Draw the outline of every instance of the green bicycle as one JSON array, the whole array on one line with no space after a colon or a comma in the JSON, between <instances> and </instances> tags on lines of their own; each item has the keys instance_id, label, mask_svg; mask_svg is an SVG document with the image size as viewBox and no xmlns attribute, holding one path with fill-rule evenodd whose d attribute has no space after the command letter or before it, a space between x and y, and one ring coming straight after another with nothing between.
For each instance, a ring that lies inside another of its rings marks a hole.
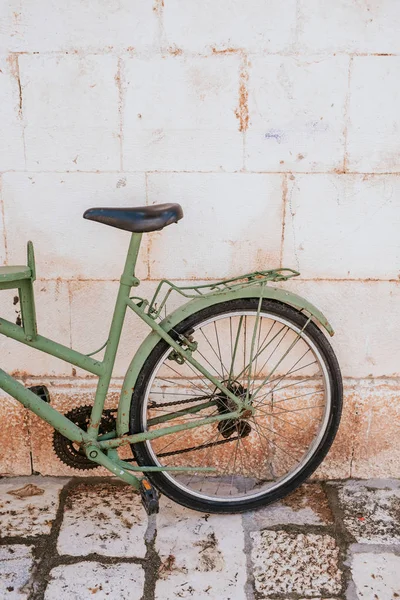
<instances>
[{"instance_id":1,"label":"green bicycle","mask_svg":"<svg viewBox=\"0 0 400 600\"><path fill-rule=\"evenodd\" d=\"M150 300L130 295L140 283L134 274L142 233L159 230L183 217L182 209L177 203L133 208L95 208L85 211L84 218L132 232L108 338L103 347L88 356L40 335L37 331L34 297L35 263L33 245L29 241L27 266L5 266L0 268L0 289L18 289L22 319L16 324L0 318L0 333L77 366L99 378L93 406L76 408L64 415L52 408L48 390L43 386L27 388L0 368L0 387L54 428L54 449L61 460L76 469L89 469L101 465L141 492L143 502L148 514L158 511L158 491L189 508L209 512L240 512L266 505L288 494L313 473L328 452L338 428L342 405L342 381L337 359L321 327L333 336L332 327L319 310L298 295L269 285L299 275L295 270L282 268L251 273L232 279L189 287L162 280ZM105 403L126 312L129 308L152 329L133 358L123 382L117 411L104 410ZM167 300L175 292L189 300L167 316ZM133 459L122 460L118 454L118 447L131 445ZM105 347L103 361L93 358Z\"/></svg>"}]
</instances>

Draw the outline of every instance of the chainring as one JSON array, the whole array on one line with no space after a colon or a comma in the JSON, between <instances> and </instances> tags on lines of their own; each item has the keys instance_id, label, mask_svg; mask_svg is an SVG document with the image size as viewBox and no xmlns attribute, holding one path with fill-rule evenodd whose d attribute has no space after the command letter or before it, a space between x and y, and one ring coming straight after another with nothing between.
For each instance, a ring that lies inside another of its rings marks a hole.
<instances>
[{"instance_id":1,"label":"chainring","mask_svg":"<svg viewBox=\"0 0 400 600\"><path fill-rule=\"evenodd\" d=\"M53 434L53 448L57 456L64 464L75 469L82 470L89 470L99 467L96 463L87 458L86 454L73 442L55 430ZM65 414L66 417L86 432L89 425L91 412L93 407L89 405L77 407ZM99 428L99 434L102 435L115 430L116 426L116 420L109 410L103 412Z\"/></svg>"}]
</instances>

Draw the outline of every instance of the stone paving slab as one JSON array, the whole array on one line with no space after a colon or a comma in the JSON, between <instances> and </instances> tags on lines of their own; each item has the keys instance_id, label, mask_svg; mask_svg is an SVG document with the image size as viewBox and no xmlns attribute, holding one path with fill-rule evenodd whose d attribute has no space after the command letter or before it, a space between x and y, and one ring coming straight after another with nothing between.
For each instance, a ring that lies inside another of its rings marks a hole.
<instances>
[{"instance_id":1,"label":"stone paving slab","mask_svg":"<svg viewBox=\"0 0 400 600\"><path fill-rule=\"evenodd\" d=\"M89 485L82 483L71 492L66 501L64 516L57 544L57 549L60 554L79 556L94 554L109 556L132 557L144 557L146 553L146 547L144 537L147 525L147 516L142 506L140 497L131 487L114 483L102 483Z\"/></svg>"},{"instance_id":2,"label":"stone paving slab","mask_svg":"<svg viewBox=\"0 0 400 600\"><path fill-rule=\"evenodd\" d=\"M30 590L29 583L30 577L34 563L32 552L32 546L18 545L11 545L7 546L0 546L0 598L10 600L16 599L21 600L29 597Z\"/></svg>"},{"instance_id":3,"label":"stone paving slab","mask_svg":"<svg viewBox=\"0 0 400 600\"><path fill-rule=\"evenodd\" d=\"M182 598L238 599L245 600L244 587L247 578L246 565L246 556L244 550L244 534L240 515L213 515L198 513L177 505L168 499L161 499L160 512L157 522L156 548L161 561L155 596L156 600Z\"/></svg>"},{"instance_id":4,"label":"stone paving slab","mask_svg":"<svg viewBox=\"0 0 400 600\"><path fill-rule=\"evenodd\" d=\"M319 483L304 485L284 499L259 510L248 513L245 517L249 523L249 527L253 530L263 529L277 525L329 525L333 523L333 517L326 494L322 487Z\"/></svg>"},{"instance_id":5,"label":"stone paving slab","mask_svg":"<svg viewBox=\"0 0 400 600\"><path fill-rule=\"evenodd\" d=\"M33 477L0 480L0 494L2 526L0 544L0 600L84 600L88 598L143 600L345 600L399 600L400 546L398 508L400 481L353 481L306 484L285 499L258 511L237 515L211 515L192 511L161 497L159 514L148 518L143 509L138 495L128 486L111 478L79 480ZM38 486L44 493L22 499L15 498L7 492L23 487L27 482Z\"/></svg>"},{"instance_id":6,"label":"stone paving slab","mask_svg":"<svg viewBox=\"0 0 400 600\"><path fill-rule=\"evenodd\" d=\"M35 536L49 534L57 512L60 492L68 480L60 478L19 477L10 479L4 479L0 481L0 517L1 523L0 538L11 536ZM22 488L28 483L37 486L40 490L44 490L43 494L23 498L19 498L9 493Z\"/></svg>"},{"instance_id":7,"label":"stone paving slab","mask_svg":"<svg viewBox=\"0 0 400 600\"><path fill-rule=\"evenodd\" d=\"M356 481L351 481L339 487L339 501L344 513L344 525L359 543L372 544L400 544L400 482L395 480L379 481L375 480L370 482Z\"/></svg>"},{"instance_id":8,"label":"stone paving slab","mask_svg":"<svg viewBox=\"0 0 400 600\"><path fill-rule=\"evenodd\" d=\"M93 600L93 597L97 600L138 600L142 598L144 582L144 572L140 565L127 563L106 565L96 562L83 562L70 565L64 565L54 568L50 574L51 578L45 593L45 600Z\"/></svg>"},{"instance_id":9,"label":"stone paving slab","mask_svg":"<svg viewBox=\"0 0 400 600\"><path fill-rule=\"evenodd\" d=\"M263 599L275 594L303 594L314 597L320 593L337 594L341 592L341 571L338 564L339 549L334 538L328 535L286 533L285 531L265 531L251 534L253 545L251 554L256 590Z\"/></svg>"},{"instance_id":10,"label":"stone paving slab","mask_svg":"<svg viewBox=\"0 0 400 600\"><path fill-rule=\"evenodd\" d=\"M361 553L354 556L352 561L351 568L354 583L356 590L357 598L361 600L395 600L400 597L400 557L390 553L384 553L380 554L372 553Z\"/></svg>"}]
</instances>

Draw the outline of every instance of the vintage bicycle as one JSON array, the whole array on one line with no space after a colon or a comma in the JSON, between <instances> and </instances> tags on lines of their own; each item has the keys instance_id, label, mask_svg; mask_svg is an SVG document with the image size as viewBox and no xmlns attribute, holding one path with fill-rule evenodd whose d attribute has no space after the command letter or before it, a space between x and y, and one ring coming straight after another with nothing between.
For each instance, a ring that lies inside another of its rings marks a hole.
<instances>
[{"instance_id":1,"label":"vintage bicycle","mask_svg":"<svg viewBox=\"0 0 400 600\"><path fill-rule=\"evenodd\" d=\"M178 203L131 208L93 208L86 211L83 217L132 233L107 341L100 349L90 354L84 354L38 334L34 300L35 262L32 242L28 242L27 266L4 266L0 268L0 289L18 289L22 319L16 324L0 318L0 333L81 368L98 378L93 406L76 407L64 415L52 407L49 392L45 386L26 387L0 368L0 387L54 428L53 449L64 463L77 469L91 469L100 465L141 492L143 503L148 513L157 512L159 492L187 507L204 512L234 513L261 507L288 494L312 474L327 454L338 428L342 405L342 382L338 362L323 330L333 336L332 327L317 308L296 294L270 284L300 275L297 271L285 268L253 272L232 279L190 286L180 286L165 279L161 281L150 300L130 294L140 283L134 272L143 233L159 230L182 219L184 213ZM104 409L127 308L131 310L152 329L133 358L125 376L117 410ZM166 307L172 294L182 295L187 301L168 315ZM118 449L129 444L134 458L122 460L119 456ZM104 349L104 358L98 361L94 356Z\"/></svg>"}]
</instances>

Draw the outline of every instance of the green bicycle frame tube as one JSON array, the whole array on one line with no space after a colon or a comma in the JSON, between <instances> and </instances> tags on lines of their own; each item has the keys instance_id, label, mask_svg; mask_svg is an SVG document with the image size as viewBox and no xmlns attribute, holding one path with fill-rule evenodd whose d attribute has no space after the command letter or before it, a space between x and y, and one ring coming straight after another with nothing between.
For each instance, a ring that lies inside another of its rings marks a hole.
<instances>
[{"instance_id":1,"label":"green bicycle frame tube","mask_svg":"<svg viewBox=\"0 0 400 600\"><path fill-rule=\"evenodd\" d=\"M26 337L24 329L5 320L0 318L0 332L7 336L32 347L57 357L99 376L93 408L87 433L80 430L79 441L90 442L95 442L98 436L98 432L105 401L108 390L125 317L128 306L179 353L222 391L228 395L239 408L240 403L234 394L222 384L191 356L190 352L184 349L150 317L133 302L129 298L131 287L140 284L135 275L135 270L142 234L132 234L124 269L121 279L104 358L101 362L42 336L36 335L34 339L30 341ZM68 427L69 420L60 413L45 403L28 389L23 386L5 372L0 370L0 387L10 394L49 423L61 433L73 441L77 441L77 427L71 423L72 427ZM115 438L109 443L104 442L106 447L116 447L121 443L126 443L126 439ZM176 426L170 429L172 434L175 430Z\"/></svg>"},{"instance_id":2,"label":"green bicycle frame tube","mask_svg":"<svg viewBox=\"0 0 400 600\"><path fill-rule=\"evenodd\" d=\"M130 243L123 273L121 277L119 289L113 316L103 362L104 371L100 376L96 392L94 405L92 410L90 422L88 429L89 438L93 441L97 438L101 418L111 378L127 308L131 287L139 284L139 282L135 277L135 268L142 238L142 234L132 234Z\"/></svg>"},{"instance_id":3,"label":"green bicycle frame tube","mask_svg":"<svg viewBox=\"0 0 400 600\"><path fill-rule=\"evenodd\" d=\"M87 434L83 431L71 421L44 401L39 398L39 397L1 369L0 370L0 387L9 394L38 416L43 419L69 439L80 443L87 441Z\"/></svg>"},{"instance_id":4,"label":"green bicycle frame tube","mask_svg":"<svg viewBox=\"0 0 400 600\"><path fill-rule=\"evenodd\" d=\"M36 335L35 339L31 341L27 341L23 328L4 319L0 318L0 333L19 342L56 357L95 375L100 376L103 371L103 367L102 363L90 357L40 335ZM0 379L0 389L1 387L1 377Z\"/></svg>"},{"instance_id":5,"label":"green bicycle frame tube","mask_svg":"<svg viewBox=\"0 0 400 600\"><path fill-rule=\"evenodd\" d=\"M56 357L99 377L88 432L84 432L63 415L50 406L8 374L0 369L0 388L5 391L47 422L71 441L86 442L97 440L99 425L114 365L129 298L131 287L140 284L134 275L142 234L132 234L125 265L121 280L103 361L96 360L90 356L83 354L38 334L34 336L27 335L25 329L6 320L0 318L0 333L19 342ZM1 284L0 288L10 288L10 284ZM29 312L29 306L24 310Z\"/></svg>"}]
</instances>

